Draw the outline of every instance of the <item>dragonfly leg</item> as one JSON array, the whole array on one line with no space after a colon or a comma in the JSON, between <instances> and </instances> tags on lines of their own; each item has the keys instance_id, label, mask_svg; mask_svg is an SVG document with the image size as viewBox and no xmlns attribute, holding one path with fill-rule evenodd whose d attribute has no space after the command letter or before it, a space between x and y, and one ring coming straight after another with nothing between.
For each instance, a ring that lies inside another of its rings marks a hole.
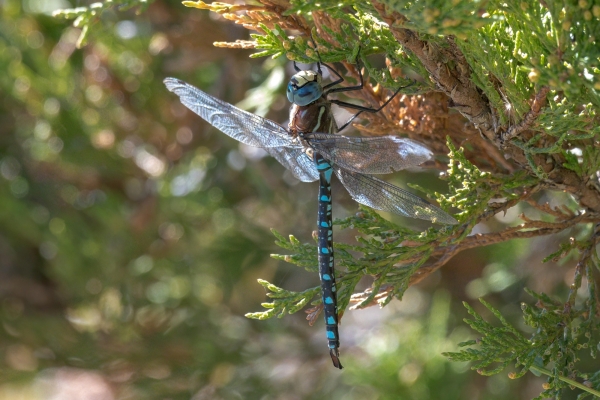
<instances>
[{"instance_id":1,"label":"dragonfly leg","mask_svg":"<svg viewBox=\"0 0 600 400\"><path fill-rule=\"evenodd\" d=\"M352 109L361 110L355 114L339 128L340 131L347 127L349 124L363 112L376 113L380 111L388 105L398 94L401 90L411 86L415 83L414 80L411 84L398 88L388 100L378 108L367 107L346 102L337 100L330 100L331 103L344 107Z\"/></svg>"},{"instance_id":2,"label":"dragonfly leg","mask_svg":"<svg viewBox=\"0 0 600 400\"><path fill-rule=\"evenodd\" d=\"M361 110L355 114L340 127L338 129L340 131L344 129L355 119L363 112L376 113L380 111L397 95L402 88L401 86L381 107L377 109L356 105L350 103L342 102L338 102L334 100L331 101L332 103L349 108Z\"/></svg>"},{"instance_id":3,"label":"dragonfly leg","mask_svg":"<svg viewBox=\"0 0 600 400\"><path fill-rule=\"evenodd\" d=\"M324 86L323 89L327 91L325 91L325 95L332 93L349 91L362 90L364 86L363 77L361 70L360 59L360 47L356 58L357 70L359 75L360 83L359 85L347 87L337 88L326 90L327 89L337 85L345 81L343 77L333 68L327 64L323 63L326 67L338 77L338 80Z\"/></svg>"},{"instance_id":4,"label":"dragonfly leg","mask_svg":"<svg viewBox=\"0 0 600 400\"><path fill-rule=\"evenodd\" d=\"M333 68L325 64L328 68L331 71L340 78L336 81L331 83L322 88L327 91L323 92L326 95L333 93L345 92L362 90L364 87L364 82L360 62L357 56L357 69L359 76L360 84L358 85L345 87L335 88L327 90L327 89L336 85L344 81L343 77Z\"/></svg>"},{"instance_id":5,"label":"dragonfly leg","mask_svg":"<svg viewBox=\"0 0 600 400\"><path fill-rule=\"evenodd\" d=\"M312 30L310 33L310 37L312 42L314 46L314 49L317 55L319 61L317 63L317 71L320 76L322 76L321 64L323 64L321 60L320 54L318 50L318 47L314 38L312 35Z\"/></svg>"},{"instance_id":6,"label":"dragonfly leg","mask_svg":"<svg viewBox=\"0 0 600 400\"><path fill-rule=\"evenodd\" d=\"M340 127L338 127L338 132L341 131L351 124L363 111L359 111L359 112L355 114L350 118Z\"/></svg>"},{"instance_id":7,"label":"dragonfly leg","mask_svg":"<svg viewBox=\"0 0 600 400\"><path fill-rule=\"evenodd\" d=\"M332 103L344 107L359 110L361 111L357 115L352 118L353 120L359 114L363 112L376 113L380 111L388 105L391 101L401 90L411 86L415 83L414 81L408 85L400 87L396 90L393 94L384 104L377 108L363 106L334 99L329 101Z\"/></svg>"},{"instance_id":8,"label":"dragonfly leg","mask_svg":"<svg viewBox=\"0 0 600 400\"><path fill-rule=\"evenodd\" d=\"M345 79L331 66L322 62L319 62L323 65L327 67L329 71L336 75L338 79L337 80L326 85L322 88L325 90L329 88L337 85L345 81ZM325 91L326 94L331 93L331 92L336 90L337 89L333 89L326 92Z\"/></svg>"}]
</instances>

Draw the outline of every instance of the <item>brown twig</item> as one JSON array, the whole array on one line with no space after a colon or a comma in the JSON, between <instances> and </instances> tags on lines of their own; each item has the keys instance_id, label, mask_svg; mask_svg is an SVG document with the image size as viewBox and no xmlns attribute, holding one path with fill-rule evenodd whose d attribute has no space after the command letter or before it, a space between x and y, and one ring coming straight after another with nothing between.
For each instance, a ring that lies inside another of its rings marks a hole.
<instances>
[{"instance_id":1,"label":"brown twig","mask_svg":"<svg viewBox=\"0 0 600 400\"><path fill-rule=\"evenodd\" d=\"M531 199L524 200L531 206L545 213L553 216L560 219L564 219L572 217L576 214L567 208L564 204L559 208L553 208L547 203L539 204Z\"/></svg>"},{"instance_id":2,"label":"brown twig","mask_svg":"<svg viewBox=\"0 0 600 400\"><path fill-rule=\"evenodd\" d=\"M211 4L207 4L201 1L193 2L185 2L187 6L202 9L207 9L222 15L225 19L230 20L240 25L249 30L253 30L264 33L260 26L261 23L271 29L277 24L284 29L299 31L306 35L310 35L310 29L303 18L298 15L283 15L287 9L287 5L281 5L269 0L260 0L261 6L245 4L237 4L233 5L217 2ZM217 42L220 47L226 47L237 48L235 43ZM253 43L248 41L247 45Z\"/></svg>"},{"instance_id":3,"label":"brown twig","mask_svg":"<svg viewBox=\"0 0 600 400\"><path fill-rule=\"evenodd\" d=\"M546 97L549 91L549 87L545 86L542 86L534 98L531 105L530 111L526 113L526 114L520 123L512 126L505 132L501 134L501 140L503 144L515 137L525 130L530 129L533 124L540 114L542 109L546 102Z\"/></svg>"},{"instance_id":4,"label":"brown twig","mask_svg":"<svg viewBox=\"0 0 600 400\"><path fill-rule=\"evenodd\" d=\"M548 235L560 232L579 223L597 221L599 216L597 215L592 217L588 215L583 214L575 217L569 220L556 223L538 221L534 221L530 224L523 224L517 227L511 227L499 232L484 234L477 234L466 238L461 242L450 249L442 258L432 264L420 268L413 276L410 281L411 285L419 282L444 265L447 260L459 252L467 249L486 246L503 242L515 239L529 238Z\"/></svg>"}]
</instances>

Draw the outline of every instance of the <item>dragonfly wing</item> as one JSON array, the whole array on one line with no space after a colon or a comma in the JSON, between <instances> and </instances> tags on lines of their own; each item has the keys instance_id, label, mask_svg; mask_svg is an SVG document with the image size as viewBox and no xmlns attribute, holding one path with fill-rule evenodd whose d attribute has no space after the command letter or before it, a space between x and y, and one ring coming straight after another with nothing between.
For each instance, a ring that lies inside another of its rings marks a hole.
<instances>
[{"instance_id":1,"label":"dragonfly wing","mask_svg":"<svg viewBox=\"0 0 600 400\"><path fill-rule=\"evenodd\" d=\"M315 163L306 155L302 149L274 147L275 148L264 148L267 152L281 163L286 168L291 171L294 176L301 181L306 182L312 182L318 180L319 176Z\"/></svg>"},{"instance_id":2,"label":"dragonfly wing","mask_svg":"<svg viewBox=\"0 0 600 400\"><path fill-rule=\"evenodd\" d=\"M354 200L361 204L380 210L394 213L413 218L423 219L442 224L458 224L457 220L439 208L430 204L423 199L405 190L372 176L362 174L345 170L335 165L334 170L337 176L346 188Z\"/></svg>"},{"instance_id":3,"label":"dragonfly wing","mask_svg":"<svg viewBox=\"0 0 600 400\"><path fill-rule=\"evenodd\" d=\"M240 109L226 102L220 100L179 79L173 78L167 78L163 81L168 89L179 96L181 103L225 134L247 145L258 147L269 148L282 146L303 147L293 143L291 138L286 129L274 122Z\"/></svg>"},{"instance_id":4,"label":"dragonfly wing","mask_svg":"<svg viewBox=\"0 0 600 400\"><path fill-rule=\"evenodd\" d=\"M369 174L385 174L418 165L432 158L433 153L423 145L413 140L394 136L386 136L370 138L362 138L320 133L312 133L304 136L314 149L334 164L351 171Z\"/></svg>"}]
</instances>

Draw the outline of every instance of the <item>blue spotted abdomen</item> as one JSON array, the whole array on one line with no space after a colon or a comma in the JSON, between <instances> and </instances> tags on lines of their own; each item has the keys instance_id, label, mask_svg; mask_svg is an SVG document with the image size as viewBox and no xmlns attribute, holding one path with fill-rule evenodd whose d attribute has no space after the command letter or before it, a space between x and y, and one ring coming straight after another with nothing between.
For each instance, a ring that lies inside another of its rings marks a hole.
<instances>
[{"instance_id":1,"label":"blue spotted abdomen","mask_svg":"<svg viewBox=\"0 0 600 400\"><path fill-rule=\"evenodd\" d=\"M342 366L339 360L339 344L337 294L337 290L335 278L333 240L332 213L331 180L333 171L332 166L319 154L315 152L313 156L320 177L319 182L319 189L318 216L317 220L318 228L318 256L324 314L328 344L333 362L336 367L341 369Z\"/></svg>"}]
</instances>

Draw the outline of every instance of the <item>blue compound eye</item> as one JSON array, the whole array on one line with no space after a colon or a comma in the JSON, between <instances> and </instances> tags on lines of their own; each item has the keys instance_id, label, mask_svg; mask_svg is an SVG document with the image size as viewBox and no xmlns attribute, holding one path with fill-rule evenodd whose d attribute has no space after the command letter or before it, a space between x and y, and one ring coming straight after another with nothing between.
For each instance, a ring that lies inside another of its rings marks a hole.
<instances>
[{"instance_id":1,"label":"blue compound eye","mask_svg":"<svg viewBox=\"0 0 600 400\"><path fill-rule=\"evenodd\" d=\"M309 104L319 99L322 94L322 90L320 86L317 82L310 82L299 88L293 93L294 103L300 106L304 106Z\"/></svg>"},{"instance_id":2,"label":"blue compound eye","mask_svg":"<svg viewBox=\"0 0 600 400\"><path fill-rule=\"evenodd\" d=\"M313 71L301 71L292 77L287 87L287 96L289 101L300 106L305 106L317 100L322 96L323 90L320 82L322 77Z\"/></svg>"},{"instance_id":3,"label":"blue compound eye","mask_svg":"<svg viewBox=\"0 0 600 400\"><path fill-rule=\"evenodd\" d=\"M290 103L294 103L294 91L297 89L294 89L294 84L290 81L287 86L287 97Z\"/></svg>"}]
</instances>

